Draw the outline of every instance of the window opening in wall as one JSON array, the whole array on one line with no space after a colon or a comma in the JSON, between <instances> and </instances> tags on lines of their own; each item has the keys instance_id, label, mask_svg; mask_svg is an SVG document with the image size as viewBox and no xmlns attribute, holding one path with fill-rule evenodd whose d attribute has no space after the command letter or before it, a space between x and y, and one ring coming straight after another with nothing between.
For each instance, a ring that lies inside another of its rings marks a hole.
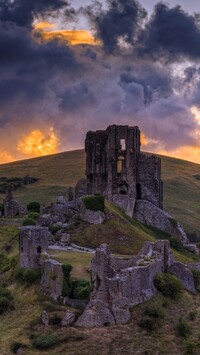
<instances>
[{"instance_id":1,"label":"window opening in wall","mask_svg":"<svg viewBox=\"0 0 200 355\"><path fill-rule=\"evenodd\" d=\"M122 152L123 151L127 150L126 149L126 140L125 139L121 139L120 142Z\"/></svg>"},{"instance_id":2,"label":"window opening in wall","mask_svg":"<svg viewBox=\"0 0 200 355\"><path fill-rule=\"evenodd\" d=\"M124 182L123 184L123 182L119 184L118 187L118 193L122 195L126 195L128 192L128 187L126 183Z\"/></svg>"},{"instance_id":3,"label":"window opening in wall","mask_svg":"<svg viewBox=\"0 0 200 355\"><path fill-rule=\"evenodd\" d=\"M42 250L41 246L38 246L37 249L37 254L41 254Z\"/></svg>"},{"instance_id":4,"label":"window opening in wall","mask_svg":"<svg viewBox=\"0 0 200 355\"><path fill-rule=\"evenodd\" d=\"M141 199L141 184L136 184L136 193L137 199Z\"/></svg>"},{"instance_id":5,"label":"window opening in wall","mask_svg":"<svg viewBox=\"0 0 200 355\"><path fill-rule=\"evenodd\" d=\"M117 164L117 172L120 174L123 170L124 161L124 157L120 156L118 159Z\"/></svg>"}]
</instances>

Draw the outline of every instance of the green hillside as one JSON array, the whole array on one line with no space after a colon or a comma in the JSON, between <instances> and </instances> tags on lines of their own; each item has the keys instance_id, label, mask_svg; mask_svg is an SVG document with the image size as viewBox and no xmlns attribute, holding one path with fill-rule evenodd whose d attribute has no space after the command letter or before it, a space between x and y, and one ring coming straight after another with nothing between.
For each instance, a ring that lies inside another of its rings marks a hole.
<instances>
[{"instance_id":1,"label":"green hillside","mask_svg":"<svg viewBox=\"0 0 200 355\"><path fill-rule=\"evenodd\" d=\"M0 316L0 355L10 355L14 353L12 349L17 343L26 348L25 354L71 355L116 354L182 354L191 353L198 354L199 345L200 295L191 295L184 291L180 300L172 301L158 294L150 301L133 308L131 321L125 325L92 329L62 328L57 323L64 315L67 309L71 309L56 303L44 296L41 292L39 283L27 285L16 278L18 267L18 229L24 218L18 218L12 219L6 218L0 220L0 287L6 287L12 295L12 309ZM0 165L0 177L22 177L28 174L40 180L34 184L22 187L14 191L15 197L25 203L35 200L44 203L53 202L58 195L65 194L67 185L74 186L77 180L84 177L85 165L85 157L83 149L50 156ZM72 242L85 246L96 247L102 243L108 243L113 253L124 255L135 255L140 249L145 241L154 241L158 238L166 238L164 234L140 224L135 220L128 217L117 207L106 201L107 221L101 225L92 225L82 222L74 228L69 229ZM165 194L165 208L185 225L189 231L198 231L199 227L198 217L200 210L199 202L200 188L200 180L194 176L200 173L200 165L162 156L163 175ZM93 254L85 253L50 250L51 256L64 263L69 263L73 266L72 278L89 280L88 268ZM47 350L39 350L34 347L34 339L41 335L57 336L58 344ZM161 309L161 318L157 319L152 316L151 320L152 330L142 329L139 325L144 318L148 309ZM192 262L200 258L184 250L177 251L173 250L177 260L184 262ZM191 332L184 338L178 334L176 328L180 321L181 316ZM49 327L45 328L41 323L40 318L43 310L48 311L51 322ZM77 317L80 311L76 309Z\"/></svg>"},{"instance_id":2,"label":"green hillside","mask_svg":"<svg viewBox=\"0 0 200 355\"><path fill-rule=\"evenodd\" d=\"M44 203L54 202L56 196L66 193L66 186L74 186L77 180L85 176L85 155L83 150L77 150L49 156L0 165L0 176L13 177L22 177L28 174L39 179L37 183L29 186L20 188L15 191L15 197L25 203L35 200ZM192 163L187 161L161 156L162 160L162 178L164 182L164 208L182 223L188 232L200 232L200 223L199 219L200 211L200 165ZM4 195L0 195L1 200Z\"/></svg>"}]
</instances>

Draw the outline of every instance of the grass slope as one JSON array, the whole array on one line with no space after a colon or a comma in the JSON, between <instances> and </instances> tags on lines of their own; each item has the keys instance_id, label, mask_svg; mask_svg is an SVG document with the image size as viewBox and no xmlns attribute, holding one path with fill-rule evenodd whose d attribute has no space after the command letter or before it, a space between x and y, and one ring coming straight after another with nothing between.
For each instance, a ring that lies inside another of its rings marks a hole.
<instances>
[{"instance_id":1,"label":"grass slope","mask_svg":"<svg viewBox=\"0 0 200 355\"><path fill-rule=\"evenodd\" d=\"M30 202L34 200L44 203L54 202L56 196L66 193L66 186L74 186L77 180L85 176L85 155L83 150L77 150L44 157L37 158L0 165L0 176L13 177L22 177L27 174L39 178L38 182L29 186L21 188L15 191L15 197L24 202ZM193 175L200 175L200 165L177 159L161 156L162 162L162 178L164 182L164 208L182 223L188 232L200 232L200 224L199 220L200 210L200 180ZM0 195L2 200L4 195Z\"/></svg>"}]
</instances>

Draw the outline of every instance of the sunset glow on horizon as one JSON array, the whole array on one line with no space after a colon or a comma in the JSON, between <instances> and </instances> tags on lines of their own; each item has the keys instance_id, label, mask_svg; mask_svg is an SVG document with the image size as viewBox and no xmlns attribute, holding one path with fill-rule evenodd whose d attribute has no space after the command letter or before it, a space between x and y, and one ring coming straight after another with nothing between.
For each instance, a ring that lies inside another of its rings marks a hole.
<instances>
[{"instance_id":1,"label":"sunset glow on horizon","mask_svg":"<svg viewBox=\"0 0 200 355\"><path fill-rule=\"evenodd\" d=\"M58 138L55 133L52 127L50 129L48 133L43 133L41 130L37 129L30 132L31 133L25 136L18 142L17 149L19 152L26 156L31 157L43 156L57 153L58 151Z\"/></svg>"},{"instance_id":2,"label":"sunset glow on horizon","mask_svg":"<svg viewBox=\"0 0 200 355\"><path fill-rule=\"evenodd\" d=\"M48 41L50 41L56 39L63 42L63 43L66 42L66 44L75 45L85 44L94 45L99 45L101 41L97 41L89 30L83 30L79 29L74 30L60 29L55 29L57 25L47 22L40 22L34 25L35 30L39 32L43 40Z\"/></svg>"}]
</instances>

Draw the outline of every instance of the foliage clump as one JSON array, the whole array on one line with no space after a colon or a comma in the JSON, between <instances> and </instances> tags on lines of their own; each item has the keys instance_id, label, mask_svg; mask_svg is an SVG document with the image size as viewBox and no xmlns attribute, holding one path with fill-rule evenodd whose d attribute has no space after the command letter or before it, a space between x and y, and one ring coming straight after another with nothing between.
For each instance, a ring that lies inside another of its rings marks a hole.
<instances>
[{"instance_id":1,"label":"foliage clump","mask_svg":"<svg viewBox=\"0 0 200 355\"><path fill-rule=\"evenodd\" d=\"M15 342L17 341L13 342L10 346L11 351L15 354L17 354L20 349L23 349L27 347L23 344L19 342Z\"/></svg>"},{"instance_id":2,"label":"foliage clump","mask_svg":"<svg viewBox=\"0 0 200 355\"><path fill-rule=\"evenodd\" d=\"M90 295L91 290L91 286L89 281L81 280L77 280L72 282L72 293L71 297L75 299L84 300L88 299Z\"/></svg>"},{"instance_id":3,"label":"foliage clump","mask_svg":"<svg viewBox=\"0 0 200 355\"><path fill-rule=\"evenodd\" d=\"M35 201L30 203L27 205L27 208L30 213L31 212L35 212L40 213L40 203Z\"/></svg>"},{"instance_id":4,"label":"foliage clump","mask_svg":"<svg viewBox=\"0 0 200 355\"><path fill-rule=\"evenodd\" d=\"M37 212L31 212L28 214L28 218L30 219L37 220L37 218L41 215Z\"/></svg>"},{"instance_id":5,"label":"foliage clump","mask_svg":"<svg viewBox=\"0 0 200 355\"><path fill-rule=\"evenodd\" d=\"M176 238L172 237L169 238L170 245L171 247L178 251L181 251L183 248L182 242Z\"/></svg>"},{"instance_id":6,"label":"foliage clump","mask_svg":"<svg viewBox=\"0 0 200 355\"><path fill-rule=\"evenodd\" d=\"M148 332L150 332L150 333L156 329L156 325L155 320L149 317L145 317L147 316L143 317L139 320L138 325L138 326L142 328Z\"/></svg>"},{"instance_id":7,"label":"foliage clump","mask_svg":"<svg viewBox=\"0 0 200 355\"><path fill-rule=\"evenodd\" d=\"M62 264L63 276L63 280L62 291L62 295L63 297L70 296L70 294L72 290L72 283L71 279L70 274L72 270L72 266L69 264L64 264L63 266Z\"/></svg>"},{"instance_id":8,"label":"foliage clump","mask_svg":"<svg viewBox=\"0 0 200 355\"><path fill-rule=\"evenodd\" d=\"M41 278L41 270L37 269L32 269L28 268L22 269L24 268L19 268L16 273L15 276L15 277L19 282L23 283L28 286L40 280Z\"/></svg>"},{"instance_id":9,"label":"foliage clump","mask_svg":"<svg viewBox=\"0 0 200 355\"><path fill-rule=\"evenodd\" d=\"M55 335L41 335L36 337L35 337L33 341L33 347L37 348L38 349L48 349L52 347L57 344L58 344L59 340L57 336Z\"/></svg>"},{"instance_id":10,"label":"foliage clump","mask_svg":"<svg viewBox=\"0 0 200 355\"><path fill-rule=\"evenodd\" d=\"M160 303L156 302L155 302L151 304L146 307L145 312L144 312L146 316L152 317L156 319L163 319L165 316L165 311L163 307Z\"/></svg>"},{"instance_id":11,"label":"foliage clump","mask_svg":"<svg viewBox=\"0 0 200 355\"><path fill-rule=\"evenodd\" d=\"M0 315L1 315L9 310L13 308L13 298L10 291L7 289L3 287L0 287Z\"/></svg>"},{"instance_id":12,"label":"foliage clump","mask_svg":"<svg viewBox=\"0 0 200 355\"><path fill-rule=\"evenodd\" d=\"M185 320L181 318L180 318L175 328L178 335L182 337L186 337L190 335L191 333L191 328L188 322Z\"/></svg>"},{"instance_id":13,"label":"foliage clump","mask_svg":"<svg viewBox=\"0 0 200 355\"><path fill-rule=\"evenodd\" d=\"M181 296L183 288L181 283L177 277L173 275L166 273L158 273L155 278L154 281L155 287L165 296L169 297L173 299L177 299Z\"/></svg>"},{"instance_id":14,"label":"foliage clump","mask_svg":"<svg viewBox=\"0 0 200 355\"><path fill-rule=\"evenodd\" d=\"M87 196L83 198L83 202L87 210L88 209L94 211L100 211L104 212L105 208L105 200L104 196L100 195L93 195L91 196Z\"/></svg>"},{"instance_id":15,"label":"foliage clump","mask_svg":"<svg viewBox=\"0 0 200 355\"><path fill-rule=\"evenodd\" d=\"M32 226L36 225L36 221L34 219L30 218L26 218L23 222L22 225L25 226Z\"/></svg>"}]
</instances>

